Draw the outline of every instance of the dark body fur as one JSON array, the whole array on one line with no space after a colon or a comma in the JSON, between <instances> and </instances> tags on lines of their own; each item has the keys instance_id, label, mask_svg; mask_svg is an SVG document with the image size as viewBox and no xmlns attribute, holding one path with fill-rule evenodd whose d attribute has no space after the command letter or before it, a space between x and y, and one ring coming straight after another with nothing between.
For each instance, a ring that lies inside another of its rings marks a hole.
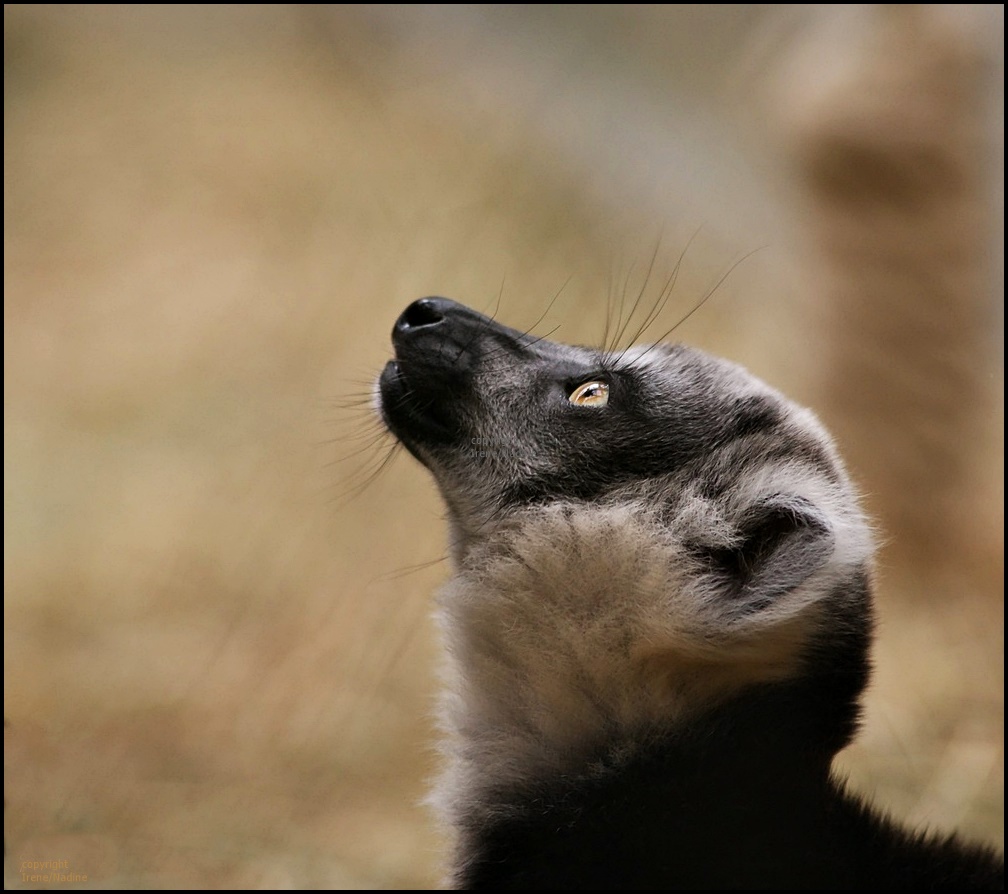
<instances>
[{"instance_id":1,"label":"dark body fur","mask_svg":"<svg viewBox=\"0 0 1008 894\"><path fill-rule=\"evenodd\" d=\"M832 442L815 418L735 365L682 346L658 346L614 354L536 340L445 299L423 299L407 307L392 330L396 356L380 376L380 411L387 426L434 475L449 511L454 575L440 598L438 615L448 655L442 711L446 770L432 799L457 838L450 883L461 888L688 888L1003 889L1003 857L954 839L910 833L845 791L830 765L856 732L872 637L871 534ZM583 404L574 399L586 385L606 399Z\"/></svg>"},{"instance_id":2,"label":"dark body fur","mask_svg":"<svg viewBox=\"0 0 1008 894\"><path fill-rule=\"evenodd\" d=\"M720 708L673 736L660 736L624 765L602 774L551 780L501 796L523 800L520 814L468 831L469 860L456 879L458 887L468 889L833 889L978 890L1004 888L1004 862L991 851L968 846L952 838L928 838L907 832L847 792L830 774L831 754L809 750L805 730L795 730L788 719L809 710L817 692L791 686L769 686Z\"/></svg>"}]
</instances>

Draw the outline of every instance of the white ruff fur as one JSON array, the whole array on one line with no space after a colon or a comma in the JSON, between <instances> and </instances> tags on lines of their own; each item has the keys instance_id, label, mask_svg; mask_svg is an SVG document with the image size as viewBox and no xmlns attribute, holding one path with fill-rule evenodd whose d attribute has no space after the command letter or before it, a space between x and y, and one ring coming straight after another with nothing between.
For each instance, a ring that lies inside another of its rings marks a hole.
<instances>
[{"instance_id":1,"label":"white ruff fur","mask_svg":"<svg viewBox=\"0 0 1008 894\"><path fill-rule=\"evenodd\" d=\"M502 791L518 792L522 784L566 773L580 773L606 749L610 761L650 733L666 731L747 684L787 678L799 672L799 651L824 616L824 603L854 570L868 561L872 548L870 532L846 485L837 488L812 469L798 465L770 467L715 503L691 492L681 494L676 506L662 517L642 502L619 500L596 503L563 502L511 513L488 539L469 547L439 598L436 616L446 648L441 715L447 765L429 801L448 825L467 825L516 808L499 798ZM832 549L814 573L768 608L746 613L744 601L726 601L708 567L686 548L690 542L734 544L739 536L733 518L760 497L784 493L809 500L831 529Z\"/></svg>"}]
</instances>

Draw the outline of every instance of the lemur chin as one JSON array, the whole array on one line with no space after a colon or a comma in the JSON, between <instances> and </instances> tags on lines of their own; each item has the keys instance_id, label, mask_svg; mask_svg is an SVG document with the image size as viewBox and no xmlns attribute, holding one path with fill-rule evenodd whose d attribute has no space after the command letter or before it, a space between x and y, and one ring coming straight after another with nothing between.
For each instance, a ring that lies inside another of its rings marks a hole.
<instances>
[{"instance_id":1,"label":"lemur chin","mask_svg":"<svg viewBox=\"0 0 1008 894\"><path fill-rule=\"evenodd\" d=\"M872 534L834 444L816 418L738 366L682 345L637 347L617 353L555 343L511 329L450 300L426 297L407 306L392 330L395 359L385 366L378 383L380 413L387 427L434 476L448 510L453 574L438 600L437 617L447 654L441 712L445 768L431 800L456 836L450 884L465 888L1004 888L1003 857L955 839L908 832L853 794L831 772L832 760L856 733L872 638Z\"/></svg>"}]
</instances>

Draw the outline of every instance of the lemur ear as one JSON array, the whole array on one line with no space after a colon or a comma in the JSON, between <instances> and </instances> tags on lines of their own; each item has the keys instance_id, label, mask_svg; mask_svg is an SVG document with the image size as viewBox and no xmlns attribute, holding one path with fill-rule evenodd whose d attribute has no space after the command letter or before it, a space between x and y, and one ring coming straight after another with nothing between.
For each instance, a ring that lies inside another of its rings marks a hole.
<instances>
[{"instance_id":1,"label":"lemur ear","mask_svg":"<svg viewBox=\"0 0 1008 894\"><path fill-rule=\"evenodd\" d=\"M736 546L712 549L707 554L716 573L723 575L728 597L744 613L759 612L778 602L782 596L800 585L827 562L834 550L834 534L824 515L804 498L780 494L769 497L749 507L738 523L739 539Z\"/></svg>"}]
</instances>

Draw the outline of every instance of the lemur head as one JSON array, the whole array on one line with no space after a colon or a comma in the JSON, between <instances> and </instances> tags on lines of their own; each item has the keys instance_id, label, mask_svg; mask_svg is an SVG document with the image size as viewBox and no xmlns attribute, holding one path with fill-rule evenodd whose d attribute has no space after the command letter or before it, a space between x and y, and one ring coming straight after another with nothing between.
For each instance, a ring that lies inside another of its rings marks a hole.
<instances>
[{"instance_id":1,"label":"lemur head","mask_svg":"<svg viewBox=\"0 0 1008 894\"><path fill-rule=\"evenodd\" d=\"M434 476L448 508L455 574L440 598L440 615L455 673L446 707L447 725L463 744L461 760L504 749L508 766L555 765L614 730L669 728L754 686L818 679L816 699L837 702L821 712L810 747L830 756L851 737L866 676L870 617L867 584L872 547L870 532L831 440L814 416L734 364L683 346L637 347L618 353L564 345L518 332L445 298L426 298L409 305L393 327L394 356L379 379L380 410L387 427Z\"/></svg>"}]
</instances>

